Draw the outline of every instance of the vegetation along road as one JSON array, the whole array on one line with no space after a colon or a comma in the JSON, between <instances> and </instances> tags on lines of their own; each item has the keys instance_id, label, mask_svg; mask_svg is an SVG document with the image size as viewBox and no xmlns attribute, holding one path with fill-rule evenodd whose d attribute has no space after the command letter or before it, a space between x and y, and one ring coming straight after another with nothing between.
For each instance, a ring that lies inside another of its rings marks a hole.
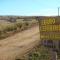
<instances>
[{"instance_id":1,"label":"vegetation along road","mask_svg":"<svg viewBox=\"0 0 60 60\"><path fill-rule=\"evenodd\" d=\"M22 56L23 55L34 47L38 44L40 40L39 39L39 27L37 26L33 26L35 27L29 28L29 29L16 34L13 36L7 38L0 41L0 60L14 60L18 57Z\"/></svg>"}]
</instances>

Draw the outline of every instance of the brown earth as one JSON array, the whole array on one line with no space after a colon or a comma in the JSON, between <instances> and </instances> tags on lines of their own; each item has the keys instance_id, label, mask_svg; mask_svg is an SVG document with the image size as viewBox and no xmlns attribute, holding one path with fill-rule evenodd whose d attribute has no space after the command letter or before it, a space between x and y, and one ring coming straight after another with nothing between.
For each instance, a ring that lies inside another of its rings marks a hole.
<instances>
[{"instance_id":1,"label":"brown earth","mask_svg":"<svg viewBox=\"0 0 60 60\"><path fill-rule=\"evenodd\" d=\"M40 40L39 37L39 27L37 26L33 26L35 27L29 28L29 29L16 34L13 36L7 38L0 41L0 60L14 60L18 57L20 57L27 53L29 51L38 44Z\"/></svg>"}]
</instances>

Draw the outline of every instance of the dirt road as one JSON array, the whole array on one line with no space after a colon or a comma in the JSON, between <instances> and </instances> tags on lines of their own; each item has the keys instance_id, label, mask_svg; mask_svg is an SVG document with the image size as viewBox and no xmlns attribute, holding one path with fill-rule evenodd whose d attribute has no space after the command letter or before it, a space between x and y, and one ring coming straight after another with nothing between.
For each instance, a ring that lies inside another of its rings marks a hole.
<instances>
[{"instance_id":1,"label":"dirt road","mask_svg":"<svg viewBox=\"0 0 60 60\"><path fill-rule=\"evenodd\" d=\"M18 57L22 56L23 55L34 47L38 44L40 40L39 39L39 30L38 26L34 26L36 27L33 27L29 29L16 34L13 36L7 38L0 41L0 60L14 60Z\"/></svg>"}]
</instances>

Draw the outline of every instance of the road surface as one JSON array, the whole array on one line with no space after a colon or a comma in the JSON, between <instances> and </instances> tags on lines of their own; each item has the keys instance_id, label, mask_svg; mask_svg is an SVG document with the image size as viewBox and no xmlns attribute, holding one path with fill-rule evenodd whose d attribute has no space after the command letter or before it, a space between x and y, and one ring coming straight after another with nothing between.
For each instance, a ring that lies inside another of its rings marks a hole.
<instances>
[{"instance_id":1,"label":"road surface","mask_svg":"<svg viewBox=\"0 0 60 60\"><path fill-rule=\"evenodd\" d=\"M29 29L18 33L13 36L7 38L0 41L0 60L14 60L18 57L24 55L26 53L38 44L40 40L39 39L39 30L38 26L33 26L35 27L29 28Z\"/></svg>"}]
</instances>

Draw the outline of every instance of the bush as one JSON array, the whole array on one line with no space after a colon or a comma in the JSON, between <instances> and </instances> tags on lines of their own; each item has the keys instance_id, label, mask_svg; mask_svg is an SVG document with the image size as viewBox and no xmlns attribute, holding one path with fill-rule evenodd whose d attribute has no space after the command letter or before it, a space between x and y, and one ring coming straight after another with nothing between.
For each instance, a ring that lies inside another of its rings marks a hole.
<instances>
[{"instance_id":1,"label":"bush","mask_svg":"<svg viewBox=\"0 0 60 60\"><path fill-rule=\"evenodd\" d=\"M5 23L1 24L0 22L0 38L1 38L5 37L9 35L8 33L10 33L18 31L22 31L32 26L35 22L36 21L25 21L21 20L23 21L19 20L14 23Z\"/></svg>"},{"instance_id":2,"label":"bush","mask_svg":"<svg viewBox=\"0 0 60 60\"><path fill-rule=\"evenodd\" d=\"M22 28L22 23L16 23L16 25L18 28Z\"/></svg>"},{"instance_id":3,"label":"bush","mask_svg":"<svg viewBox=\"0 0 60 60\"><path fill-rule=\"evenodd\" d=\"M28 56L28 60L51 60L52 54L51 55L52 51L48 50L49 49L42 46L39 48L36 49L38 50L31 52Z\"/></svg>"},{"instance_id":4,"label":"bush","mask_svg":"<svg viewBox=\"0 0 60 60\"><path fill-rule=\"evenodd\" d=\"M29 26L29 23L27 22L24 23L26 24L24 25Z\"/></svg>"}]
</instances>

